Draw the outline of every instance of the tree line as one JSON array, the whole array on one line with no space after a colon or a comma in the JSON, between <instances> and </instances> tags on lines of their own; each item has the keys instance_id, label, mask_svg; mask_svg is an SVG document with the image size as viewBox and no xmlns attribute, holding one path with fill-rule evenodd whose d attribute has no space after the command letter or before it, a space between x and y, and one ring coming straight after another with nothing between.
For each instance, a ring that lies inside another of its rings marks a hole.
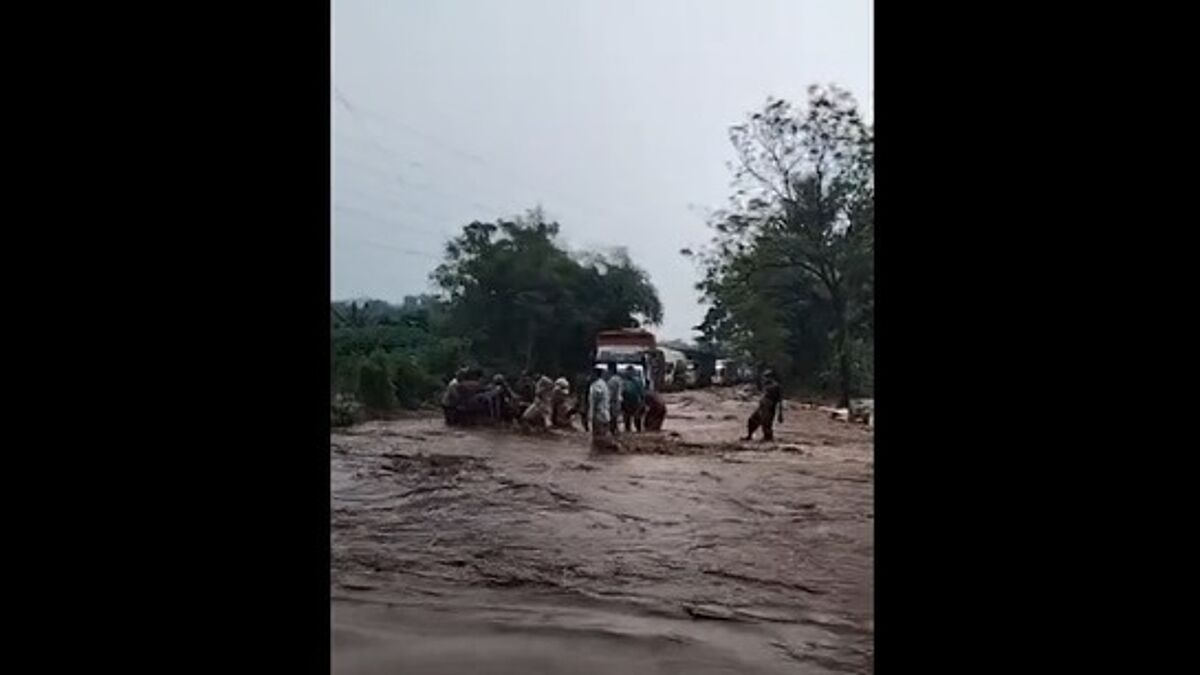
<instances>
[{"instance_id":1,"label":"tree line","mask_svg":"<svg viewBox=\"0 0 1200 675\"><path fill-rule=\"evenodd\" d=\"M413 408L432 398L460 366L473 366L514 378L523 371L572 377L590 369L595 334L601 330L660 323L663 307L646 273L632 262L626 252L572 254L559 241L560 224L547 220L539 208L515 218L471 223L446 244L444 261L430 274L438 294L413 298L403 307L377 301L332 303L332 394L352 394L371 411L385 411L395 407Z\"/></svg>"}]
</instances>

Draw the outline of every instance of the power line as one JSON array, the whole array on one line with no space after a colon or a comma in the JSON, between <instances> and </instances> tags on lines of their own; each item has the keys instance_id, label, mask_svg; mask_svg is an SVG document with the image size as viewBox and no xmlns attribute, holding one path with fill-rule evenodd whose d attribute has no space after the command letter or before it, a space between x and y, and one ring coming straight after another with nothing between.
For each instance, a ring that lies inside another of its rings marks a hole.
<instances>
[{"instance_id":1,"label":"power line","mask_svg":"<svg viewBox=\"0 0 1200 675\"><path fill-rule=\"evenodd\" d=\"M475 196L467 197L456 195L428 183L416 183L406 180L404 176L394 170L389 170L360 159L340 154L335 156L335 161L364 171L383 181L384 189L390 193L400 196L401 192L395 191L395 185L411 186L420 190L437 194L455 202L468 202L473 207L492 212L496 218L510 211L482 201ZM335 188L338 187L335 181Z\"/></svg>"},{"instance_id":2,"label":"power line","mask_svg":"<svg viewBox=\"0 0 1200 675\"><path fill-rule=\"evenodd\" d=\"M390 115L380 112L368 110L359 106L351 104L347 97L339 90L335 88L335 94L342 105L353 115L377 119L425 140L463 158L478 164L486 164L486 160L479 156L459 148L435 136L419 130L405 123Z\"/></svg>"},{"instance_id":3,"label":"power line","mask_svg":"<svg viewBox=\"0 0 1200 675\"><path fill-rule=\"evenodd\" d=\"M509 179L521 183L526 187L537 192L547 192L565 201L574 203L576 207L581 207L585 212L596 211L606 216L606 219L625 220L625 218L610 212L595 205L585 206L575 199L542 185L536 185L524 178L517 172L510 168L501 168L479 156L456 147L440 138L419 130L385 113L367 110L361 106L350 103L349 99L339 90L335 90L340 103L355 116L373 117L419 137L427 139L454 154L468 158L474 162L490 168Z\"/></svg>"},{"instance_id":4,"label":"power line","mask_svg":"<svg viewBox=\"0 0 1200 675\"><path fill-rule=\"evenodd\" d=\"M338 196L345 194L363 199L380 201L397 211L403 210L415 213L432 223L437 223L451 226L451 232L442 232L448 236L455 233L474 218L466 216L452 216L443 211L426 207L388 192L375 193L343 185L337 188L336 192ZM494 211L494 209L472 201L469 206L480 211Z\"/></svg>"},{"instance_id":5,"label":"power line","mask_svg":"<svg viewBox=\"0 0 1200 675\"><path fill-rule=\"evenodd\" d=\"M445 222L457 222L457 218L451 217L444 213L435 213L423 207L409 201L396 198L387 192L376 193L347 186L338 186L336 191L338 195L345 194L361 198L378 200L394 207L398 210L407 210L421 215L431 220Z\"/></svg>"},{"instance_id":6,"label":"power line","mask_svg":"<svg viewBox=\"0 0 1200 675\"><path fill-rule=\"evenodd\" d=\"M431 230L387 219L365 209L351 205L340 203L335 203L335 210L342 211L354 215L367 218L398 229L436 237L440 239L450 239L453 235L440 231Z\"/></svg>"},{"instance_id":7,"label":"power line","mask_svg":"<svg viewBox=\"0 0 1200 675\"><path fill-rule=\"evenodd\" d=\"M418 257L439 262L441 261L441 257L430 252L398 247L393 245L367 238L359 237L344 237L344 240L349 243L359 244L392 251L407 255Z\"/></svg>"}]
</instances>

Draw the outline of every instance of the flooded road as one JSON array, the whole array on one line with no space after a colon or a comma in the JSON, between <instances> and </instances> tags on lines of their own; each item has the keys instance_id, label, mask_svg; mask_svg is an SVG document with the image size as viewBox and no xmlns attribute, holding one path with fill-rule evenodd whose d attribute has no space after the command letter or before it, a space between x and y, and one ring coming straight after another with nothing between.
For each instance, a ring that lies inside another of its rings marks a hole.
<instances>
[{"instance_id":1,"label":"flooded road","mask_svg":"<svg viewBox=\"0 0 1200 675\"><path fill-rule=\"evenodd\" d=\"M331 436L333 672L490 673L866 673L873 669L873 454L871 431L789 403L774 443L736 442L753 402L708 389L668 395L668 416L663 433L637 435L622 454L594 454L583 431L531 437L504 431L446 428L439 418L367 423Z\"/></svg>"}]
</instances>

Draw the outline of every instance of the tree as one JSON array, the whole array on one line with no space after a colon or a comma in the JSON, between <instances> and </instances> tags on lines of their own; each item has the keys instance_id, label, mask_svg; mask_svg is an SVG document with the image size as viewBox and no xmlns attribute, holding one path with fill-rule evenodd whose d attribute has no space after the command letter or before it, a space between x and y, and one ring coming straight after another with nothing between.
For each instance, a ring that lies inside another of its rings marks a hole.
<instances>
[{"instance_id":1,"label":"tree","mask_svg":"<svg viewBox=\"0 0 1200 675\"><path fill-rule=\"evenodd\" d=\"M706 275L698 287L711 307L700 327L706 340L731 342L779 368L832 366L840 401L844 407L858 388L854 356L856 345L872 342L874 225L873 130L864 123L850 94L835 87L810 87L807 108L801 111L783 100L769 100L764 109L729 131L737 160L734 166L736 191L729 208L714 215L712 248L697 255L685 249L683 254L698 256Z\"/></svg>"},{"instance_id":2,"label":"tree","mask_svg":"<svg viewBox=\"0 0 1200 675\"><path fill-rule=\"evenodd\" d=\"M560 225L547 221L541 210L532 210L523 217L491 223L474 222L464 227L462 233L447 244L445 262L432 273L447 309L447 328L456 334L471 336L478 360L500 370L534 369L544 372L587 369L595 333L599 330L661 322L662 311L659 299L645 272L636 267L622 250L607 255L572 256L556 242Z\"/></svg>"}]
</instances>

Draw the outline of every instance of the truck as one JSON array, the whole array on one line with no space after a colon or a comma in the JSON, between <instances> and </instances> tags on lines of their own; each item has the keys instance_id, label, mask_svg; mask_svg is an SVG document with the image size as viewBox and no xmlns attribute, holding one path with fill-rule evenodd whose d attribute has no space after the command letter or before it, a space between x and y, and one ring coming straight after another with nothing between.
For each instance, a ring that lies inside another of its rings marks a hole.
<instances>
[{"instance_id":1,"label":"truck","mask_svg":"<svg viewBox=\"0 0 1200 675\"><path fill-rule=\"evenodd\" d=\"M631 365L639 374L647 390L662 390L664 386L666 360L662 350L658 348L655 336L651 333L642 329L628 328L602 331L597 334L594 361L594 367L607 369L611 366L621 369Z\"/></svg>"}]
</instances>

